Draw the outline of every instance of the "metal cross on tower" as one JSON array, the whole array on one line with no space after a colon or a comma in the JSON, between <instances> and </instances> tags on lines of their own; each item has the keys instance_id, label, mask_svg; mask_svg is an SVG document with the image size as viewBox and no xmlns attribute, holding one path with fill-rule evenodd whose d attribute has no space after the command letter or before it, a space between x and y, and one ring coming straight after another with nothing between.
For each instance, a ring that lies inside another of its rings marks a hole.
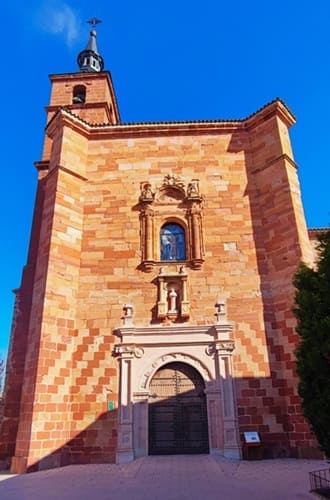
<instances>
[{"instance_id":1,"label":"metal cross on tower","mask_svg":"<svg viewBox=\"0 0 330 500\"><path fill-rule=\"evenodd\" d=\"M97 17L92 17L91 19L86 22L90 24L91 24L92 29L95 29L96 25L102 22L102 21L96 18Z\"/></svg>"}]
</instances>

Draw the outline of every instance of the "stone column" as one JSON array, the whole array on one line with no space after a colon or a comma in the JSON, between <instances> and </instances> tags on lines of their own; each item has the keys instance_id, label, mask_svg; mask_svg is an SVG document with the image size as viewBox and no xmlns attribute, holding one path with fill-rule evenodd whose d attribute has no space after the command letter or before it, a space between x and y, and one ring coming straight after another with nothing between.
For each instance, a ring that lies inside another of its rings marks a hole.
<instances>
[{"instance_id":1,"label":"stone column","mask_svg":"<svg viewBox=\"0 0 330 500\"><path fill-rule=\"evenodd\" d=\"M116 457L116 463L123 463L131 461L134 459L133 448L132 423L132 407L130 390L131 384L131 361L134 355L133 350L123 346L116 346L116 354L119 354L120 358L120 383L119 408L118 443Z\"/></svg>"},{"instance_id":2,"label":"stone column","mask_svg":"<svg viewBox=\"0 0 330 500\"><path fill-rule=\"evenodd\" d=\"M152 222L153 213L149 210L145 210L145 214L145 259L148 261L153 260L153 239L152 235L153 231Z\"/></svg>"},{"instance_id":3,"label":"stone column","mask_svg":"<svg viewBox=\"0 0 330 500\"><path fill-rule=\"evenodd\" d=\"M236 412L236 397L233 377L232 372L232 353L234 349L234 342L229 341L227 342L217 342L215 346L218 356L219 367L222 390L223 423L224 429L224 457L229 458L234 458L239 459L241 456L241 450L239 437L237 413Z\"/></svg>"},{"instance_id":4,"label":"stone column","mask_svg":"<svg viewBox=\"0 0 330 500\"><path fill-rule=\"evenodd\" d=\"M133 437L134 457L137 458L148 455L148 402L149 394L150 393L146 392L133 393L134 400L133 415Z\"/></svg>"},{"instance_id":5,"label":"stone column","mask_svg":"<svg viewBox=\"0 0 330 500\"><path fill-rule=\"evenodd\" d=\"M208 423L209 439L210 455L219 455L223 456L224 452L223 425L223 417L221 397L221 387L220 380L215 380L209 385L205 391L206 395Z\"/></svg>"},{"instance_id":6,"label":"stone column","mask_svg":"<svg viewBox=\"0 0 330 500\"><path fill-rule=\"evenodd\" d=\"M190 198L191 206L187 211L187 215L189 230L189 238L188 242L191 247L191 251L190 258L191 256L192 265L194 269L200 269L204 261L203 256L203 247L202 230L201 205L201 198L192 201Z\"/></svg>"},{"instance_id":7,"label":"stone column","mask_svg":"<svg viewBox=\"0 0 330 500\"><path fill-rule=\"evenodd\" d=\"M184 270L183 267L180 271L181 282L182 286L182 291L181 310L181 314L182 318L189 318L189 304L187 290L187 276L188 275L184 274Z\"/></svg>"},{"instance_id":8,"label":"stone column","mask_svg":"<svg viewBox=\"0 0 330 500\"><path fill-rule=\"evenodd\" d=\"M192 240L193 259L197 259L200 260L201 258L201 246L200 237L199 216L199 211L193 208L192 213L192 232L193 242Z\"/></svg>"},{"instance_id":9,"label":"stone column","mask_svg":"<svg viewBox=\"0 0 330 500\"><path fill-rule=\"evenodd\" d=\"M157 317L160 319L165 318L167 313L167 289L165 283L165 278L161 276L158 276L158 292L157 313Z\"/></svg>"}]
</instances>

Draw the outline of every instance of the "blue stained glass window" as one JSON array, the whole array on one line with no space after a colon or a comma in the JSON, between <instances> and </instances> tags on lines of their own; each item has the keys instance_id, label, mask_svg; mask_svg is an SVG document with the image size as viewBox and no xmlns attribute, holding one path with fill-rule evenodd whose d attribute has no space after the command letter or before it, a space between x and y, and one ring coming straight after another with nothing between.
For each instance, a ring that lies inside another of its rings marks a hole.
<instances>
[{"instance_id":1,"label":"blue stained glass window","mask_svg":"<svg viewBox=\"0 0 330 500\"><path fill-rule=\"evenodd\" d=\"M162 261L179 261L186 260L186 255L185 234L184 229L178 224L173 223L169 223L164 225L161 229L160 234L160 251L161 255L160 257Z\"/></svg>"}]
</instances>

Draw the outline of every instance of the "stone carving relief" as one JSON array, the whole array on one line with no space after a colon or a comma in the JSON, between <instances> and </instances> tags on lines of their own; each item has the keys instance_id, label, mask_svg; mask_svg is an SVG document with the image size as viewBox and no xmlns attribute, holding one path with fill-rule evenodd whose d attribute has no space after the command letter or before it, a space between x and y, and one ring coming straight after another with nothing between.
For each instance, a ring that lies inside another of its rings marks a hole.
<instances>
[{"instance_id":1,"label":"stone carving relief","mask_svg":"<svg viewBox=\"0 0 330 500\"><path fill-rule=\"evenodd\" d=\"M163 186L176 186L180 188L184 188L184 183L182 179L178 176L174 176L173 174L167 174L164 178L163 182Z\"/></svg>"},{"instance_id":2,"label":"stone carving relief","mask_svg":"<svg viewBox=\"0 0 330 500\"><path fill-rule=\"evenodd\" d=\"M187 197L190 199L200 198L199 187L199 179L192 179L187 188Z\"/></svg>"},{"instance_id":3,"label":"stone carving relief","mask_svg":"<svg viewBox=\"0 0 330 500\"><path fill-rule=\"evenodd\" d=\"M114 347L114 354L120 357L137 358L142 358L144 354L144 350L143 348L136 345L118 344L117 343Z\"/></svg>"},{"instance_id":4,"label":"stone carving relief","mask_svg":"<svg viewBox=\"0 0 330 500\"><path fill-rule=\"evenodd\" d=\"M149 182L144 182L140 184L140 194L139 201L142 202L149 203L153 201L154 197L154 193L152 192L151 185Z\"/></svg>"},{"instance_id":5,"label":"stone carving relief","mask_svg":"<svg viewBox=\"0 0 330 500\"><path fill-rule=\"evenodd\" d=\"M211 356L225 354L231 354L235 347L235 345L233 341L218 341L220 342L215 342L211 344L206 347L205 351L208 356Z\"/></svg>"}]
</instances>

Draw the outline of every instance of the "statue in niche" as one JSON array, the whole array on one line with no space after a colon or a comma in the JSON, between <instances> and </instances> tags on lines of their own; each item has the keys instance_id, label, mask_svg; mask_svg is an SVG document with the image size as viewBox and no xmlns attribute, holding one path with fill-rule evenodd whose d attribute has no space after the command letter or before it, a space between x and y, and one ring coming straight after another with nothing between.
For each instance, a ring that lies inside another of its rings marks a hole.
<instances>
[{"instance_id":1,"label":"statue in niche","mask_svg":"<svg viewBox=\"0 0 330 500\"><path fill-rule=\"evenodd\" d=\"M175 289L173 288L171 288L168 293L168 313L177 313L177 301L178 295Z\"/></svg>"},{"instance_id":2,"label":"statue in niche","mask_svg":"<svg viewBox=\"0 0 330 500\"><path fill-rule=\"evenodd\" d=\"M166 224L161 228L160 235L160 248L161 252L160 260L165 261L178 261L186 259L185 236L184 230L179 224L169 223L171 224Z\"/></svg>"}]
</instances>

